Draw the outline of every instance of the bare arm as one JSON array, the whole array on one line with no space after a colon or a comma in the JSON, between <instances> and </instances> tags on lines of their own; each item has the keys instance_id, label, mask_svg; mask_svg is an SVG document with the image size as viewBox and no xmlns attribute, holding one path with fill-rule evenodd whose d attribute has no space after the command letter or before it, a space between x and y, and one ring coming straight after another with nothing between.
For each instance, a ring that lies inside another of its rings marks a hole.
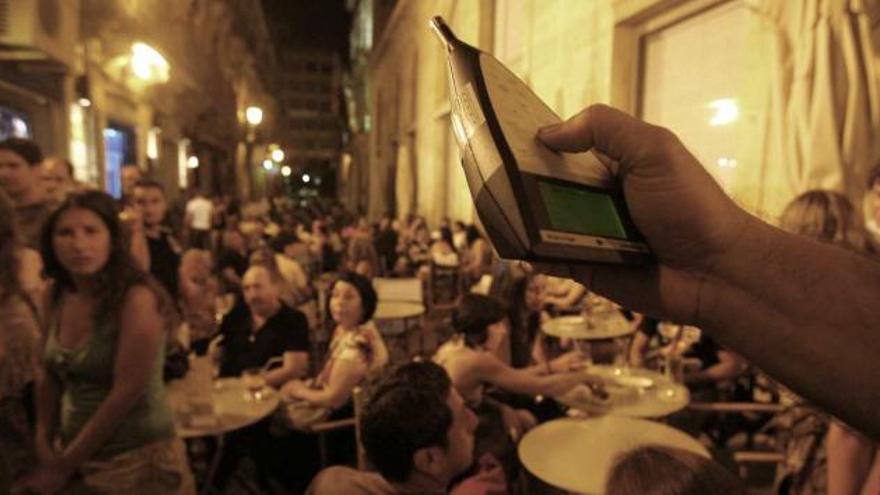
<instances>
[{"instance_id":1,"label":"bare arm","mask_svg":"<svg viewBox=\"0 0 880 495\"><path fill-rule=\"evenodd\" d=\"M631 215L657 257L657 264L647 267L560 267L601 294L633 310L698 326L801 395L874 438L880 438L880 384L876 379L876 356L880 355L876 302L880 292L880 265L852 253L781 231L748 214L727 197L714 180L671 132L645 123L605 106L593 106L556 128L543 131L540 139L557 150L574 152L593 149L620 178ZM695 212L683 217L682 211Z\"/></svg>"},{"instance_id":2,"label":"bare arm","mask_svg":"<svg viewBox=\"0 0 880 495\"><path fill-rule=\"evenodd\" d=\"M318 389L307 388L299 381L290 382L282 389L286 394L294 398L298 398L317 405L334 409L344 405L350 398L353 390L361 381L367 373L367 368L366 364L356 359L341 359L336 361L330 381L324 388Z\"/></svg>"},{"instance_id":3,"label":"bare arm","mask_svg":"<svg viewBox=\"0 0 880 495\"><path fill-rule=\"evenodd\" d=\"M35 443L37 454L40 462L48 462L55 457L52 446L54 440L61 394L60 385L45 369L41 369L36 378L35 396L36 408Z\"/></svg>"},{"instance_id":4,"label":"bare arm","mask_svg":"<svg viewBox=\"0 0 880 495\"><path fill-rule=\"evenodd\" d=\"M872 461L875 455L875 444L868 438L835 421L832 421L826 439L828 471L828 494L855 494L864 493L862 489L871 469Z\"/></svg>"},{"instance_id":5,"label":"bare arm","mask_svg":"<svg viewBox=\"0 0 880 495\"><path fill-rule=\"evenodd\" d=\"M491 354L481 353L476 364L476 372L482 381L488 382L508 391L528 395L558 395L567 391L579 383L587 382L587 376L583 373L564 373L548 375L540 375L528 370L519 370L507 366Z\"/></svg>"},{"instance_id":6,"label":"bare arm","mask_svg":"<svg viewBox=\"0 0 880 495\"><path fill-rule=\"evenodd\" d=\"M153 292L142 286L137 286L130 289L120 316L121 323L113 368L113 383L110 392L76 437L70 443L60 457L58 462L66 469L73 470L90 457L113 433L120 421L144 394L156 361L159 357L164 331L161 323L162 319L157 310L157 302Z\"/></svg>"},{"instance_id":7,"label":"bare arm","mask_svg":"<svg viewBox=\"0 0 880 495\"><path fill-rule=\"evenodd\" d=\"M634 336L628 352L630 366L640 367L644 365L645 361L645 357L650 341L650 337L643 332L637 331Z\"/></svg>"},{"instance_id":8,"label":"bare arm","mask_svg":"<svg viewBox=\"0 0 880 495\"><path fill-rule=\"evenodd\" d=\"M575 305L586 293L586 288L581 284L575 283L569 285L569 290L563 294L557 295L549 295L544 298L544 302L560 308L569 308Z\"/></svg>"},{"instance_id":9,"label":"bare arm","mask_svg":"<svg viewBox=\"0 0 880 495\"><path fill-rule=\"evenodd\" d=\"M266 373L265 378L268 385L277 388L290 380L304 377L308 370L308 353L304 352L285 352L283 355L283 362L282 366L271 370Z\"/></svg>"}]
</instances>

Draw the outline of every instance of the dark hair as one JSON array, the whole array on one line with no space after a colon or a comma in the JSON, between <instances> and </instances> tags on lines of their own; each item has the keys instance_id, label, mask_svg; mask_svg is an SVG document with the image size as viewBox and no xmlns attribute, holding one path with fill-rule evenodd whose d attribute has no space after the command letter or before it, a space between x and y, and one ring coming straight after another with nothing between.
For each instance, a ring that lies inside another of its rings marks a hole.
<instances>
[{"instance_id":1,"label":"dark hair","mask_svg":"<svg viewBox=\"0 0 880 495\"><path fill-rule=\"evenodd\" d=\"M0 142L0 150L7 150L15 153L23 159L32 167L39 165L43 160L43 154L39 146L33 141L29 139L12 137Z\"/></svg>"},{"instance_id":2,"label":"dark hair","mask_svg":"<svg viewBox=\"0 0 880 495\"><path fill-rule=\"evenodd\" d=\"M273 250L278 253L283 253L286 247L292 244L299 242L299 239L296 233L292 230L282 230L275 238L270 241L270 245Z\"/></svg>"},{"instance_id":3,"label":"dark hair","mask_svg":"<svg viewBox=\"0 0 880 495\"><path fill-rule=\"evenodd\" d=\"M876 249L864 227L862 220L847 197L838 192L817 189L805 192L794 199L783 210L780 221L780 227L785 230L821 241L833 244L864 254L876 254Z\"/></svg>"},{"instance_id":4,"label":"dark hair","mask_svg":"<svg viewBox=\"0 0 880 495\"><path fill-rule=\"evenodd\" d=\"M869 190L873 188L875 182L880 181L880 164L877 164L870 170L867 176L867 189Z\"/></svg>"},{"instance_id":5,"label":"dark hair","mask_svg":"<svg viewBox=\"0 0 880 495\"><path fill-rule=\"evenodd\" d=\"M17 226L15 209L12 202L5 193L0 190L0 301L12 294L23 293L18 272L20 267L19 258L21 243Z\"/></svg>"},{"instance_id":6,"label":"dark hair","mask_svg":"<svg viewBox=\"0 0 880 495\"><path fill-rule=\"evenodd\" d=\"M540 311L534 311L528 308L525 301L528 288L535 278L535 274L527 271L515 263L503 262L498 265L498 271L494 275L489 291L490 296L500 301L508 301L507 310L507 315L510 325L511 355L512 363L515 367L527 366L531 358L531 347L538 336L540 325Z\"/></svg>"},{"instance_id":7,"label":"dark hair","mask_svg":"<svg viewBox=\"0 0 880 495\"><path fill-rule=\"evenodd\" d=\"M452 232L449 227L442 227L440 230L440 234L441 240L446 242L453 251L457 251L455 246Z\"/></svg>"},{"instance_id":8,"label":"dark hair","mask_svg":"<svg viewBox=\"0 0 880 495\"><path fill-rule=\"evenodd\" d=\"M487 339L489 326L502 320L505 316L505 309L497 299L483 295L470 293L462 296L453 314L453 326L455 331L464 335L465 343L470 347L477 347L483 345Z\"/></svg>"},{"instance_id":9,"label":"dark hair","mask_svg":"<svg viewBox=\"0 0 880 495\"><path fill-rule=\"evenodd\" d=\"M56 225L62 214L73 209L87 210L97 215L107 227L110 237L110 252L107 262L97 275L99 292L95 295L98 302L94 315L97 322L110 321L119 314L128 290L137 285L144 285L153 291L157 298L159 311L165 318L168 325L172 324L174 317L173 308L166 293L149 274L137 265L129 250L130 240L118 218L116 201L110 196L100 191L86 191L71 194L46 220L41 233L41 252L44 264L44 273L55 282L53 296L56 300L64 290L75 291L76 287L71 276L58 259L54 251L53 240Z\"/></svg>"},{"instance_id":10,"label":"dark hair","mask_svg":"<svg viewBox=\"0 0 880 495\"><path fill-rule=\"evenodd\" d=\"M418 450L435 446L448 447L448 432L453 422L453 416L447 402L451 389L451 381L443 368L431 362L410 362L391 369L381 375L374 383L368 384L366 393L367 397L360 419L362 442L368 457L383 477L392 482L404 482L410 477L413 469L413 456Z\"/></svg>"},{"instance_id":11,"label":"dark hair","mask_svg":"<svg viewBox=\"0 0 880 495\"><path fill-rule=\"evenodd\" d=\"M155 180L147 178L141 178L136 181L134 188L150 188L159 190L164 196L165 194L164 186L159 182Z\"/></svg>"},{"instance_id":12,"label":"dark hair","mask_svg":"<svg viewBox=\"0 0 880 495\"><path fill-rule=\"evenodd\" d=\"M722 493L728 495L745 495L746 491L741 481L718 464L709 459L685 450L660 446L643 446L621 455L612 468L607 481L605 493L611 495L695 495Z\"/></svg>"},{"instance_id":13,"label":"dark hair","mask_svg":"<svg viewBox=\"0 0 880 495\"><path fill-rule=\"evenodd\" d=\"M378 301L378 296L370 280L362 275L352 272L343 272L331 285L328 292L331 296L327 297L325 312L329 319L333 319L330 315L330 302L333 290L338 282L345 282L353 285L361 297L362 313L359 325L371 320L375 312Z\"/></svg>"},{"instance_id":14,"label":"dark hair","mask_svg":"<svg viewBox=\"0 0 880 495\"><path fill-rule=\"evenodd\" d=\"M44 161L56 161L61 163L66 169L70 178L75 178L75 173L73 164L67 159L59 156L46 157Z\"/></svg>"}]
</instances>

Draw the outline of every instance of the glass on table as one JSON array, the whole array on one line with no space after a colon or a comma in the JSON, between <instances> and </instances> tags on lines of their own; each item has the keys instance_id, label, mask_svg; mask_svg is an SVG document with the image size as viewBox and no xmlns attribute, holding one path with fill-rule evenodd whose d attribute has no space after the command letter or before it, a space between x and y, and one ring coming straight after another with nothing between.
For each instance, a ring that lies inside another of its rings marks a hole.
<instances>
[{"instance_id":1,"label":"glass on table","mask_svg":"<svg viewBox=\"0 0 880 495\"><path fill-rule=\"evenodd\" d=\"M262 392L266 385L264 370L262 367L255 367L251 368L248 368L243 371L241 376L243 384L247 391L246 398L252 401L258 401L262 399Z\"/></svg>"}]
</instances>

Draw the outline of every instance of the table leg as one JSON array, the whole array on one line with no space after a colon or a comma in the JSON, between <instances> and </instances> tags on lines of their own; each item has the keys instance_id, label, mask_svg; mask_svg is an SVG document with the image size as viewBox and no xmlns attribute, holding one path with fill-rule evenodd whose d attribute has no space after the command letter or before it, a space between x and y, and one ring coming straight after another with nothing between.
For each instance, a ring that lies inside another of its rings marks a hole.
<instances>
[{"instance_id":1,"label":"table leg","mask_svg":"<svg viewBox=\"0 0 880 495\"><path fill-rule=\"evenodd\" d=\"M215 451L207 472L201 489L201 493L208 495L213 492L213 484L223 452L225 441L225 435L216 435L216 446Z\"/></svg>"}]
</instances>

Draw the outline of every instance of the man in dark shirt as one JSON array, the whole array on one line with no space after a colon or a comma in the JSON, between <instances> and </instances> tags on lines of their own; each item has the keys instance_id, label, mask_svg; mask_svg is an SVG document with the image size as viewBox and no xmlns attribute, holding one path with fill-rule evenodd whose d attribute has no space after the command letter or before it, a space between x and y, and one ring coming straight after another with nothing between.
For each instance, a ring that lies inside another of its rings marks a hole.
<instances>
[{"instance_id":1,"label":"man in dark shirt","mask_svg":"<svg viewBox=\"0 0 880 495\"><path fill-rule=\"evenodd\" d=\"M277 388L289 380L305 376L308 366L309 337L307 320L302 313L283 304L279 298L280 290L277 281L267 267L256 265L249 268L242 279L243 296L247 308L229 313L222 322L220 332L223 337L223 354L220 367L220 376L239 376L246 368L263 367L272 358L281 358L280 366L267 372L265 376L267 384Z\"/></svg>"},{"instance_id":2,"label":"man in dark shirt","mask_svg":"<svg viewBox=\"0 0 880 495\"><path fill-rule=\"evenodd\" d=\"M143 221L143 227L149 252L149 271L175 299L178 295L178 286L181 249L170 228L164 225L167 212L167 203L163 187L158 182L148 179L142 179L135 184L133 191L133 197L136 208L140 211Z\"/></svg>"},{"instance_id":3,"label":"man in dark shirt","mask_svg":"<svg viewBox=\"0 0 880 495\"><path fill-rule=\"evenodd\" d=\"M280 299L280 289L275 278L267 267L255 264L247 270L242 279L242 291L245 304L227 314L221 323L222 355L220 362L220 377L239 377L244 370L251 368L265 368L271 358L280 358L281 365L265 372L264 377L267 385L278 388L289 380L303 377L307 373L309 344L307 320L302 313L283 304ZM266 491L266 478L275 476L269 466L274 466L271 456L278 455L278 450L269 432L268 419L250 427L232 432L226 436L226 443L218 471L217 487L222 489L243 455L251 455L257 463L258 479L262 489Z\"/></svg>"}]
</instances>

